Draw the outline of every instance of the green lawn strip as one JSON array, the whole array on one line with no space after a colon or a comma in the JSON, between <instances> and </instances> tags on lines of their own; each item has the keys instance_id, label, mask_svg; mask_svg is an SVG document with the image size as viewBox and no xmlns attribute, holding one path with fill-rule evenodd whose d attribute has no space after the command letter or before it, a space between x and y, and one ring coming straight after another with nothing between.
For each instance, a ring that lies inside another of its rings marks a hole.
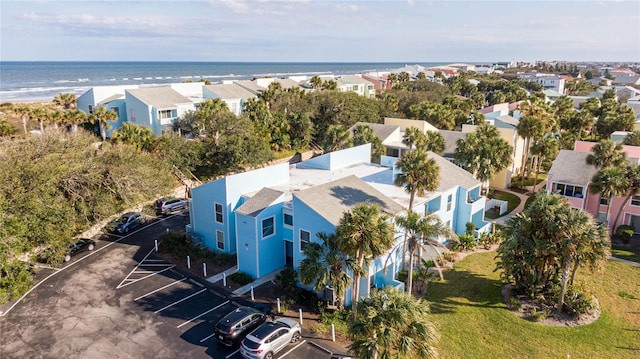
<instances>
[{"instance_id":1,"label":"green lawn strip","mask_svg":"<svg viewBox=\"0 0 640 359\"><path fill-rule=\"evenodd\" d=\"M515 209L519 205L521 201L519 197L511 193L495 190L491 192L491 197L498 200L507 201L508 203L507 211L505 214L509 213ZM486 212L485 217L489 219L493 219L501 217L503 215L499 215L493 212Z\"/></svg>"},{"instance_id":2,"label":"green lawn strip","mask_svg":"<svg viewBox=\"0 0 640 359\"><path fill-rule=\"evenodd\" d=\"M612 255L615 257L632 261L640 263L640 249L635 249L625 248L615 247L615 245L612 249Z\"/></svg>"},{"instance_id":3,"label":"green lawn strip","mask_svg":"<svg viewBox=\"0 0 640 359\"><path fill-rule=\"evenodd\" d=\"M499 272L493 272L495 265L494 252L472 255L455 265L454 269L445 272L445 281L430 283L426 296L431 306L433 322L441 337L438 347L441 358L522 358L526 357L565 358L569 355L573 358L593 357L640 358L640 345L637 340L640 324L640 299L633 299L628 296L640 298L640 268L609 260L603 272L592 274L587 272L579 273L576 283L586 291L596 295L603 309L601 317L594 323L579 327L553 327L523 320L507 309L501 298Z\"/></svg>"}]
</instances>

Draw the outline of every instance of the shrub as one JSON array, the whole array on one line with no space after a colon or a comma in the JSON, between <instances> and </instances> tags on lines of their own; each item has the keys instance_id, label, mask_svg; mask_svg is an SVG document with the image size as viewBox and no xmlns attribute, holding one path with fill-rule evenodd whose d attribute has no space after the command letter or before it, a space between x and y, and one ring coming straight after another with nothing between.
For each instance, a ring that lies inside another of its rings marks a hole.
<instances>
[{"instance_id":1,"label":"shrub","mask_svg":"<svg viewBox=\"0 0 640 359\"><path fill-rule=\"evenodd\" d=\"M351 317L351 312L347 310L343 310L339 311L321 311L320 323L313 329L317 332L323 334L330 332L331 324L333 324L336 332L344 335L348 335L348 331Z\"/></svg>"},{"instance_id":2,"label":"shrub","mask_svg":"<svg viewBox=\"0 0 640 359\"><path fill-rule=\"evenodd\" d=\"M468 235L474 235L476 228L475 224L472 222L467 222L466 225L465 234Z\"/></svg>"},{"instance_id":3,"label":"shrub","mask_svg":"<svg viewBox=\"0 0 640 359\"><path fill-rule=\"evenodd\" d=\"M493 244L500 243L501 239L500 235L496 233L492 234L488 233L481 233L479 240L478 238L478 243L484 247L485 249L489 249Z\"/></svg>"},{"instance_id":4,"label":"shrub","mask_svg":"<svg viewBox=\"0 0 640 359\"><path fill-rule=\"evenodd\" d=\"M319 298L315 292L308 289L302 288L297 288L297 292L298 302L302 303L307 305L311 310L316 311L320 308L318 306Z\"/></svg>"},{"instance_id":5,"label":"shrub","mask_svg":"<svg viewBox=\"0 0 640 359\"><path fill-rule=\"evenodd\" d=\"M629 243L634 233L634 227L629 225L621 225L619 226L618 226L615 233L615 237L620 240L624 243L627 244Z\"/></svg>"},{"instance_id":6,"label":"shrub","mask_svg":"<svg viewBox=\"0 0 640 359\"><path fill-rule=\"evenodd\" d=\"M477 241L475 237L471 235L465 234L461 235L457 237L459 238L452 240L452 246L454 250L458 251L462 251L473 250L477 245Z\"/></svg>"},{"instance_id":7,"label":"shrub","mask_svg":"<svg viewBox=\"0 0 640 359\"><path fill-rule=\"evenodd\" d=\"M242 272L238 272L231 274L229 277L229 279L236 283L241 285L245 285L250 283L254 281L253 280L252 276L246 273Z\"/></svg>"},{"instance_id":8,"label":"shrub","mask_svg":"<svg viewBox=\"0 0 640 359\"><path fill-rule=\"evenodd\" d=\"M294 293L297 289L297 279L298 273L292 268L286 267L280 271L277 275L275 279L276 284L286 292L289 293Z\"/></svg>"},{"instance_id":9,"label":"shrub","mask_svg":"<svg viewBox=\"0 0 640 359\"><path fill-rule=\"evenodd\" d=\"M543 310L539 310L535 307L534 307L530 310L529 315L529 317L532 321L537 322L539 322L545 319L546 317L546 312Z\"/></svg>"},{"instance_id":10,"label":"shrub","mask_svg":"<svg viewBox=\"0 0 640 359\"><path fill-rule=\"evenodd\" d=\"M563 309L567 313L573 316L578 317L585 315L591 314L596 308L596 304L583 293L579 291L569 288L565 297L564 303L565 305Z\"/></svg>"}]
</instances>

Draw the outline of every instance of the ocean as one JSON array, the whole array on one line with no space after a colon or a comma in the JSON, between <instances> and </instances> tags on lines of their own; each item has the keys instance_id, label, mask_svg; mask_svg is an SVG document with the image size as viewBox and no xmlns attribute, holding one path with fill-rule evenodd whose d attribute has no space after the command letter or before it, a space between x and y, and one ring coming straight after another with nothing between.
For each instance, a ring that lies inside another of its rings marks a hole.
<instances>
[{"instance_id":1,"label":"ocean","mask_svg":"<svg viewBox=\"0 0 640 359\"><path fill-rule=\"evenodd\" d=\"M405 66L408 63L257 63L221 62L17 62L0 61L0 102L25 102L50 101L59 93L72 93L79 95L94 86L117 85L131 85L152 86L175 82L196 81L202 78L214 83L224 80L239 80L266 77L285 77L297 75L340 75L392 70ZM419 65L429 67L443 64L441 63L420 63Z\"/></svg>"}]
</instances>

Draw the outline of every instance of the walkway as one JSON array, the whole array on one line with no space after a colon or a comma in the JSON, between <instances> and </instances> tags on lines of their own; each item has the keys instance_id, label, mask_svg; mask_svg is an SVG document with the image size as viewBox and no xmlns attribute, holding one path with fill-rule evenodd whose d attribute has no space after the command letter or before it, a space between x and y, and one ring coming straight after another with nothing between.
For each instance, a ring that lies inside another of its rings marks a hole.
<instances>
[{"instance_id":1,"label":"walkway","mask_svg":"<svg viewBox=\"0 0 640 359\"><path fill-rule=\"evenodd\" d=\"M500 190L508 193L515 195L520 198L520 203L515 209L501 217L494 219L493 222L500 225L505 225L509 218L521 212L524 208L526 201L529 197L528 195L521 193L512 191L508 189Z\"/></svg>"},{"instance_id":2,"label":"walkway","mask_svg":"<svg viewBox=\"0 0 640 359\"><path fill-rule=\"evenodd\" d=\"M620 262L634 266L639 267L640 267L640 263L624 259L616 257L611 256L607 259Z\"/></svg>"}]
</instances>

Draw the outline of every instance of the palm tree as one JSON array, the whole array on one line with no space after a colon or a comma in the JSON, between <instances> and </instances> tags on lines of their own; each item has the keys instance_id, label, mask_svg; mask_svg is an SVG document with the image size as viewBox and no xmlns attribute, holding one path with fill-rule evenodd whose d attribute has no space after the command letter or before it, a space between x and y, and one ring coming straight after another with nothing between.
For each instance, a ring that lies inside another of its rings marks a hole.
<instances>
[{"instance_id":1,"label":"palm tree","mask_svg":"<svg viewBox=\"0 0 640 359\"><path fill-rule=\"evenodd\" d=\"M414 261L416 253L421 259L422 255L422 250L424 245L431 245L429 241L442 235L452 236L451 230L443 224L438 216L432 213L424 216L421 216L410 209L406 215L401 215L396 217L395 223L407 233L407 244L409 255L408 280L407 292L411 294L412 292ZM435 262L441 276L442 278L442 273L436 260ZM433 248L438 253L437 249Z\"/></svg>"},{"instance_id":2,"label":"palm tree","mask_svg":"<svg viewBox=\"0 0 640 359\"><path fill-rule=\"evenodd\" d=\"M404 187L406 192L410 195L408 209L412 210L416 194L421 197L427 192L436 191L439 185L439 168L435 160L429 157L425 151L419 150L407 152L395 163L401 173L397 174L394 182L396 186Z\"/></svg>"},{"instance_id":3,"label":"palm tree","mask_svg":"<svg viewBox=\"0 0 640 359\"><path fill-rule=\"evenodd\" d=\"M75 109L77 105L77 102L76 95L72 93L59 93L54 97L53 102L54 104L66 110Z\"/></svg>"},{"instance_id":4,"label":"palm tree","mask_svg":"<svg viewBox=\"0 0 640 359\"><path fill-rule=\"evenodd\" d=\"M20 118L23 126L23 130L25 134L28 132L27 127L27 121L29 120L30 116L30 108L24 105L19 105L14 108L15 112L20 115Z\"/></svg>"},{"instance_id":5,"label":"palm tree","mask_svg":"<svg viewBox=\"0 0 640 359\"><path fill-rule=\"evenodd\" d=\"M505 140L500 135L496 127L487 125L482 125L477 128L475 132L466 134L465 138L457 140L457 147L454 155L454 159L476 178L482 182L482 190L484 191L486 183L497 173L510 165L512 159L513 147Z\"/></svg>"},{"instance_id":6,"label":"palm tree","mask_svg":"<svg viewBox=\"0 0 640 359\"><path fill-rule=\"evenodd\" d=\"M395 87L394 86L398 81L398 75L397 75L394 73L390 73L389 75L388 73L387 81L391 84L391 88Z\"/></svg>"},{"instance_id":7,"label":"palm tree","mask_svg":"<svg viewBox=\"0 0 640 359\"><path fill-rule=\"evenodd\" d=\"M559 148L559 140L554 136L550 136L546 134L540 138L535 140L535 141L531 147L531 154L537 157L536 163L536 167L535 178L537 182L537 180L540 170L541 165L544 160L548 158L553 158L557 155ZM535 191L535 183L534 181L534 193Z\"/></svg>"},{"instance_id":8,"label":"palm tree","mask_svg":"<svg viewBox=\"0 0 640 359\"><path fill-rule=\"evenodd\" d=\"M103 141L106 141L106 130L108 126L107 121L114 121L118 119L118 115L113 109L107 110L106 106L99 106L94 109L93 113L89 115L89 121L94 124L97 123L99 124L100 134Z\"/></svg>"},{"instance_id":9,"label":"palm tree","mask_svg":"<svg viewBox=\"0 0 640 359\"><path fill-rule=\"evenodd\" d=\"M404 71L403 71L399 73L398 77L398 81L401 82L406 82L410 80L410 76L408 72Z\"/></svg>"},{"instance_id":10,"label":"palm tree","mask_svg":"<svg viewBox=\"0 0 640 359\"><path fill-rule=\"evenodd\" d=\"M87 121L88 115L84 112L80 110L75 109L64 112L65 119L65 123L71 126L71 132L77 132L78 125L83 123Z\"/></svg>"},{"instance_id":11,"label":"palm tree","mask_svg":"<svg viewBox=\"0 0 640 359\"><path fill-rule=\"evenodd\" d=\"M436 162L433 158L429 158L424 150L416 150L405 153L396 163L401 172L397 175L394 181L395 185L400 187L404 187L405 191L410 194L408 210L412 210L414 205L415 195L422 196L427 192L435 191L439 185L439 168ZM406 253L406 245L408 233L405 232L403 243L403 247L402 254ZM402 269L406 265L403 256Z\"/></svg>"},{"instance_id":12,"label":"palm tree","mask_svg":"<svg viewBox=\"0 0 640 359\"><path fill-rule=\"evenodd\" d=\"M320 89L322 86L322 79L317 75L316 75L311 78L310 83L311 84L313 89Z\"/></svg>"},{"instance_id":13,"label":"palm tree","mask_svg":"<svg viewBox=\"0 0 640 359\"><path fill-rule=\"evenodd\" d=\"M116 143L126 143L134 146L140 150L145 150L149 151L154 143L155 137L152 131L149 127L139 126L128 123L124 123L120 129L115 131L112 136L112 141Z\"/></svg>"},{"instance_id":14,"label":"palm tree","mask_svg":"<svg viewBox=\"0 0 640 359\"><path fill-rule=\"evenodd\" d=\"M626 154L623 152L622 145L616 143L610 139L604 139L593 146L592 151L593 153L588 155L586 160L587 164L594 165L597 169L620 165L626 160Z\"/></svg>"},{"instance_id":15,"label":"palm tree","mask_svg":"<svg viewBox=\"0 0 640 359\"><path fill-rule=\"evenodd\" d=\"M352 305L355 320L357 313L357 304L360 287L360 279L365 271L365 267L371 259L380 256L391 248L393 244L393 226L389 223L387 215L382 214L379 206L363 203L353 207L351 211L347 211L340 220L336 230L338 240L337 247L346 255L355 260L354 269L352 296Z\"/></svg>"},{"instance_id":16,"label":"palm tree","mask_svg":"<svg viewBox=\"0 0 640 359\"><path fill-rule=\"evenodd\" d=\"M620 196L627 193L629 186L629 182L626 177L626 173L622 169L615 167L608 167L600 170L593 176L590 189L592 193L599 193L603 197L607 198L607 208L605 220L605 223L609 224L610 206L614 196Z\"/></svg>"},{"instance_id":17,"label":"palm tree","mask_svg":"<svg viewBox=\"0 0 640 359\"><path fill-rule=\"evenodd\" d=\"M44 133L44 123L47 121L48 117L47 109L44 107L38 106L40 107L35 107L30 110L29 115L30 119L34 119L34 120L38 121L39 126L41 133Z\"/></svg>"},{"instance_id":18,"label":"palm tree","mask_svg":"<svg viewBox=\"0 0 640 359\"><path fill-rule=\"evenodd\" d=\"M620 207L613 224L612 229L615 229L621 213L622 213L624 206L626 206L634 195L640 191L640 164L629 163L625 168L624 171L628 186L627 191L627 195L624 201L620 203Z\"/></svg>"},{"instance_id":19,"label":"palm tree","mask_svg":"<svg viewBox=\"0 0 640 359\"><path fill-rule=\"evenodd\" d=\"M330 125L323 145L324 150L329 151L334 151L346 148L350 146L352 138L351 138L349 130L346 126L340 125Z\"/></svg>"},{"instance_id":20,"label":"palm tree","mask_svg":"<svg viewBox=\"0 0 640 359\"><path fill-rule=\"evenodd\" d=\"M350 270L353 271L354 260L346 257L339 249L336 235L320 232L316 236L322 240L322 244L313 242L308 244L304 250L305 258L301 261L299 269L300 280L302 284L309 285L314 285L315 290L319 291L328 286L332 288L338 301L338 307L342 309L345 299L346 290L349 285L351 278L346 271Z\"/></svg>"},{"instance_id":21,"label":"palm tree","mask_svg":"<svg viewBox=\"0 0 640 359\"><path fill-rule=\"evenodd\" d=\"M524 149L522 158L521 179L521 187L523 187L526 174L527 162L529 154L530 143L532 138L542 135L543 131L543 124L541 119L537 115L535 107L531 105L523 107L528 110L523 112L524 116L520 120L516 128L519 136L525 139Z\"/></svg>"},{"instance_id":22,"label":"palm tree","mask_svg":"<svg viewBox=\"0 0 640 359\"><path fill-rule=\"evenodd\" d=\"M438 357L435 346L439 336L429 321L429 308L427 303L408 294L388 286L382 290L374 290L369 298L365 299L358 304L360 316L359 314L349 328L349 334L353 341L349 348L358 358L365 359L390 358L416 358L425 359Z\"/></svg>"},{"instance_id":23,"label":"palm tree","mask_svg":"<svg viewBox=\"0 0 640 359\"><path fill-rule=\"evenodd\" d=\"M598 226L592 217L587 212L567 207L562 209L562 213L558 217L559 224L563 230L559 232L561 237L557 244L560 252L563 264L560 286L560 293L558 299L558 309L563 310L566 287L569 281L572 265L574 270L571 276L571 285L578 267L588 261L591 266L596 266L602 262L607 258L607 250L609 237L606 227ZM598 254L594 256L591 254Z\"/></svg>"}]
</instances>

